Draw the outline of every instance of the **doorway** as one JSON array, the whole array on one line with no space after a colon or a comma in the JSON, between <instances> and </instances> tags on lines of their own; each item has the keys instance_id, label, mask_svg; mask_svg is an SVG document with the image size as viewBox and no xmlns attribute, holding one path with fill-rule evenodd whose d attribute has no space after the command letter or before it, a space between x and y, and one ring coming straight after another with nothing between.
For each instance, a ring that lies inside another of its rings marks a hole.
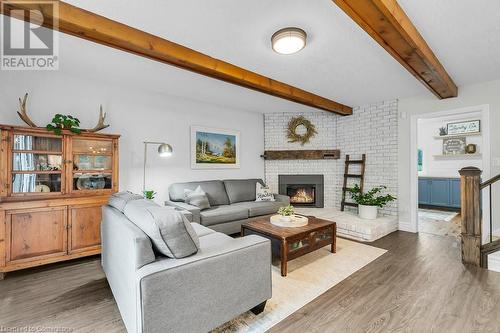
<instances>
[{"instance_id":1,"label":"doorway","mask_svg":"<svg viewBox=\"0 0 500 333\"><path fill-rule=\"evenodd\" d=\"M412 116L411 123L411 149L415 152L412 156L411 191L412 200L411 213L412 223L417 231L442 236L460 237L461 215L460 180L459 169L468 166L473 166L483 170L483 179L489 177L490 155L489 126L489 110L488 105L468 108L437 112ZM488 212L487 203L483 203L483 211Z\"/></svg>"}]
</instances>

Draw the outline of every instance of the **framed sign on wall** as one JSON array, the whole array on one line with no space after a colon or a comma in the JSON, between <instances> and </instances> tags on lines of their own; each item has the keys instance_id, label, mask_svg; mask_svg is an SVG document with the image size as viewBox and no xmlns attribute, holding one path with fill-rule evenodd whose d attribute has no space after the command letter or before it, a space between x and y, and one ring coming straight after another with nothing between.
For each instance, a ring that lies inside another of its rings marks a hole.
<instances>
[{"instance_id":1,"label":"framed sign on wall","mask_svg":"<svg viewBox=\"0 0 500 333\"><path fill-rule=\"evenodd\" d=\"M466 141L466 137L459 137L455 138L448 138L443 140L443 155L450 155L465 154Z\"/></svg>"},{"instance_id":2,"label":"framed sign on wall","mask_svg":"<svg viewBox=\"0 0 500 333\"><path fill-rule=\"evenodd\" d=\"M447 134L450 135L464 134L475 133L480 133L480 120L473 120L471 121L465 121L461 122L449 123L447 125Z\"/></svg>"}]
</instances>

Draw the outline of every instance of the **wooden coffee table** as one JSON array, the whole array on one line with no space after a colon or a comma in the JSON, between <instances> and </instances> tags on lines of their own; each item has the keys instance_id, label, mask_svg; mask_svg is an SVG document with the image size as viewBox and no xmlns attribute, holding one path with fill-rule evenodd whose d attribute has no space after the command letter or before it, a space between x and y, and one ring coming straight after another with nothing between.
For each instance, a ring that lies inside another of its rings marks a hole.
<instances>
[{"instance_id":1,"label":"wooden coffee table","mask_svg":"<svg viewBox=\"0 0 500 333\"><path fill-rule=\"evenodd\" d=\"M241 234L243 236L250 234L257 234L279 243L279 255L281 263L281 276L287 276L287 262L328 245L331 245L331 252L336 254L336 223L334 222L308 216L310 222L306 226L294 228L276 226L270 223L269 218L265 218L248 222L242 225ZM273 253L276 249L273 245Z\"/></svg>"}]
</instances>

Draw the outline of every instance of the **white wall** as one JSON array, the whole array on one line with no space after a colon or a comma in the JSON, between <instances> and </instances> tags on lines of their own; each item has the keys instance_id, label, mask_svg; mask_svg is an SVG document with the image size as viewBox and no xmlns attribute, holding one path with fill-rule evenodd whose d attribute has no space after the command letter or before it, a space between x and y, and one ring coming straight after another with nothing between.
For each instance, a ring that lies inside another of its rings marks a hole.
<instances>
[{"instance_id":1,"label":"white wall","mask_svg":"<svg viewBox=\"0 0 500 333\"><path fill-rule=\"evenodd\" d=\"M410 154L416 153L410 147L410 123L411 115L415 115L446 110L450 110L487 104L490 110L490 119L489 124L482 124L483 126L489 126L491 135L490 141L491 145L491 157L490 174L485 174L484 178L495 175L500 173L500 132L498 129L500 125L500 80L485 83L467 86L459 87L458 97L450 99L440 100L429 94L424 96L420 96L409 98L399 100L399 130L398 160L399 166L398 170L399 188L399 211L400 229L412 231L416 231L410 224ZM500 187L498 183L494 192L494 214L496 217L496 221L500 221L500 209L495 208L500 202Z\"/></svg>"},{"instance_id":2,"label":"white wall","mask_svg":"<svg viewBox=\"0 0 500 333\"><path fill-rule=\"evenodd\" d=\"M318 133L309 143L302 146L298 143L289 143L286 135L288 122L297 113L274 113L265 115L265 144L266 150L296 149L341 149L341 160L305 160L283 161L266 161L266 181L273 190L278 190L278 174L323 174L325 181L325 207L340 207L344 168L345 155L350 154L353 159L359 159L364 152L367 157L365 180L365 189L370 189L375 186L384 185L388 186L388 193L395 195L397 191L397 136L398 132L397 101L391 100L354 108L352 116L343 117L323 112L313 112L301 113L315 125ZM397 202L393 202L380 210L382 215L397 215ZM359 173L359 166L353 165L349 172L354 174Z\"/></svg>"},{"instance_id":3,"label":"white wall","mask_svg":"<svg viewBox=\"0 0 500 333\"><path fill-rule=\"evenodd\" d=\"M446 127L447 123L475 120L481 119L481 113L476 112L472 112L466 117L449 116L425 119L419 119L417 132L418 138L418 148L422 150L423 154L423 170L419 172L419 176L426 177L434 177L459 178L458 170L467 166L472 166L483 169L481 156L477 156L470 155L469 158L463 158L453 157L449 159L435 157L443 154L443 139L436 139L436 136L439 137L439 128ZM483 143L483 136L466 136L466 144L477 144L477 153L482 153Z\"/></svg>"},{"instance_id":4,"label":"white wall","mask_svg":"<svg viewBox=\"0 0 500 333\"><path fill-rule=\"evenodd\" d=\"M163 160L156 155L156 147L149 147L148 161L147 187L158 191L157 202L161 202L167 198L167 187L171 182L210 179L264 177L263 161L260 157L264 147L263 118L262 114L226 108L163 95L145 93L114 85L103 84L74 77L65 76L62 72L42 72L38 71L22 72L0 72L0 124L24 125L16 113L18 109L18 98L29 92L28 112L37 125L45 127L55 113L70 114L79 118L83 128L93 127L97 120L100 103L108 115L106 120L111 126L103 132L121 134L120 145L120 189L140 192L142 188L143 141L147 140L168 142L174 147L174 156ZM200 125L226 129L239 130L241 135L241 169L207 170L192 170L190 166L190 125Z\"/></svg>"}]
</instances>

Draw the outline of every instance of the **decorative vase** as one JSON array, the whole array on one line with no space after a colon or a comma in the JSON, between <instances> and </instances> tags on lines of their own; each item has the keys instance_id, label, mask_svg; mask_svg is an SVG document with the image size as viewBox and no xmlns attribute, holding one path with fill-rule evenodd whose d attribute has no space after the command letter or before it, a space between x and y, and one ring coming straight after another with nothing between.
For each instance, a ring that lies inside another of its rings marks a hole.
<instances>
[{"instance_id":1,"label":"decorative vase","mask_svg":"<svg viewBox=\"0 0 500 333\"><path fill-rule=\"evenodd\" d=\"M359 205L358 207L359 209L359 217L363 219L367 219L372 220L377 218L378 211L378 207L376 206Z\"/></svg>"},{"instance_id":2,"label":"decorative vase","mask_svg":"<svg viewBox=\"0 0 500 333\"><path fill-rule=\"evenodd\" d=\"M292 220L292 216L282 216L284 215L280 216L280 221L285 222L291 222Z\"/></svg>"}]
</instances>

